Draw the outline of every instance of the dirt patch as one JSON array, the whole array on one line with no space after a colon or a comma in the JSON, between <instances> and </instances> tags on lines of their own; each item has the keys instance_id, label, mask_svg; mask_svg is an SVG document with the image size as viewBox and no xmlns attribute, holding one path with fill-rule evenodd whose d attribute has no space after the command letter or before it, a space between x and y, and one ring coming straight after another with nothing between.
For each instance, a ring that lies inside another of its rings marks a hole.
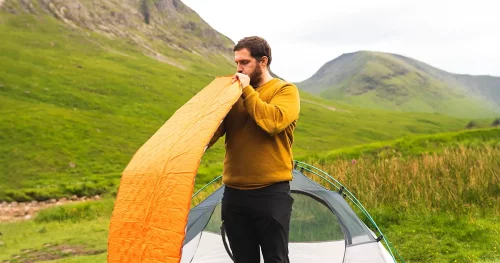
<instances>
[{"instance_id":1,"label":"dirt patch","mask_svg":"<svg viewBox=\"0 0 500 263\"><path fill-rule=\"evenodd\" d=\"M72 256L87 255L94 255L101 254L107 251L102 249L98 250L90 250L81 245L60 245L46 244L43 249L39 250L24 250L19 254L13 256L11 260L2 261L5 263L29 263L43 261L47 261L59 259Z\"/></svg>"},{"instance_id":2,"label":"dirt patch","mask_svg":"<svg viewBox=\"0 0 500 263\"><path fill-rule=\"evenodd\" d=\"M5 0L0 0L0 8L1 8L4 1Z\"/></svg>"},{"instance_id":3,"label":"dirt patch","mask_svg":"<svg viewBox=\"0 0 500 263\"><path fill-rule=\"evenodd\" d=\"M0 222L12 222L16 221L29 220L33 218L40 210L54 206L57 206L69 203L75 203L88 201L93 200L99 200L101 196L97 195L91 198L87 197L80 197L74 196L70 198L62 198L58 200L52 199L47 201L39 202L35 201L29 202L13 202L9 203L5 202L0 203Z\"/></svg>"}]
</instances>

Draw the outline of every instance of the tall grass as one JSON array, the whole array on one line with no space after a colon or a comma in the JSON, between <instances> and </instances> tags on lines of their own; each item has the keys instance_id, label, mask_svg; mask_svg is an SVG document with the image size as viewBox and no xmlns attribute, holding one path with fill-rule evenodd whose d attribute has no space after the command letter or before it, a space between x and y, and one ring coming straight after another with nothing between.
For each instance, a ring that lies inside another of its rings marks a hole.
<instances>
[{"instance_id":1,"label":"tall grass","mask_svg":"<svg viewBox=\"0 0 500 263\"><path fill-rule=\"evenodd\" d=\"M348 188L365 206L374 209L389 207L403 211L432 212L443 212L460 216L466 215L471 216L500 215L500 147L492 146L486 146L482 148L461 146L454 148L444 148L440 153L426 153L418 155L404 157L395 155L384 158L369 156L363 156L358 159L348 160L340 157L326 161L310 161L309 163L328 173ZM197 204L218 188L221 184L219 180L202 191L193 198L193 205ZM328 187L322 179L310 177Z\"/></svg>"},{"instance_id":2,"label":"tall grass","mask_svg":"<svg viewBox=\"0 0 500 263\"><path fill-rule=\"evenodd\" d=\"M316 162L311 163L334 177L347 187L365 206L374 209L388 207L406 212L410 211L447 213L459 216L467 215L471 217L500 214L500 148L487 146L483 148L467 148L462 146L457 148L446 148L440 153L429 153L404 158L395 156L384 158L365 157L349 160L339 158L326 163Z\"/></svg>"}]
</instances>

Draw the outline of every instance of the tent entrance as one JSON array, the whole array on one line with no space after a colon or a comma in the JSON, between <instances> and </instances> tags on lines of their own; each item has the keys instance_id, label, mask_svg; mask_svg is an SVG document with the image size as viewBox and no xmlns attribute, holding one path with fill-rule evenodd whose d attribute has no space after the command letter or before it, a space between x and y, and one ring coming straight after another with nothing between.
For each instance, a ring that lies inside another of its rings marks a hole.
<instances>
[{"instance_id":1,"label":"tent entrance","mask_svg":"<svg viewBox=\"0 0 500 263\"><path fill-rule=\"evenodd\" d=\"M290 225L289 256L291 262L305 262L309 263L314 262L343 262L346 246L344 235L341 225L337 216L332 212L328 206L312 197L308 194L300 191L295 190L291 193L294 201ZM223 242L221 230L221 204L220 200L215 206L209 219L205 227L198 235L185 245L183 254L189 253L188 251L195 250L191 261L187 261L188 258L183 256L182 263L187 262L212 262L231 263L233 262L225 248Z\"/></svg>"}]
</instances>

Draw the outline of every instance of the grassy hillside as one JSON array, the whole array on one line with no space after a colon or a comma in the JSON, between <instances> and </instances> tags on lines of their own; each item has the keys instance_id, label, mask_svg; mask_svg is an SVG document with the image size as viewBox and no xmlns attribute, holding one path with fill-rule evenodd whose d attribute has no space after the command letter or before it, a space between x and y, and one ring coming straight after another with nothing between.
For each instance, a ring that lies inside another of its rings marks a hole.
<instances>
[{"instance_id":1,"label":"grassy hillside","mask_svg":"<svg viewBox=\"0 0 500 263\"><path fill-rule=\"evenodd\" d=\"M94 174L103 179L109 175L117 176L134 152L170 117L173 112L215 77L232 71L232 65L221 58L217 67L200 57L182 51L177 54L190 60L192 64L186 64L187 70L157 61L142 54L139 48L121 41L110 40L99 35L73 29L48 16L12 15L2 13L0 27L0 62L0 120L1 161L0 170L0 192L6 189L24 187L41 187L40 178L51 179L44 182L44 187L54 188L54 182L68 181L78 185ZM110 53L109 48L121 51ZM200 67L204 68L203 72L198 71Z\"/></svg>"},{"instance_id":2,"label":"grassy hillside","mask_svg":"<svg viewBox=\"0 0 500 263\"><path fill-rule=\"evenodd\" d=\"M459 146L464 146L472 148L493 147L500 147L500 128L484 128L455 132L450 132L431 135L412 135L388 141L382 141L366 144L359 145L352 147L347 147L308 156L303 159L316 159L324 162L328 162L335 159L350 159L357 158L361 156L365 157L370 156L374 158L382 158L403 157L431 153L438 153L447 148L455 148Z\"/></svg>"},{"instance_id":3,"label":"grassy hillside","mask_svg":"<svg viewBox=\"0 0 500 263\"><path fill-rule=\"evenodd\" d=\"M393 55L418 69L438 79L440 79L451 85L462 86L469 94L478 96L492 102L498 106L500 106L500 77L496 76L480 76L458 74L454 74L438 69L414 59L413 59L399 55Z\"/></svg>"},{"instance_id":4,"label":"grassy hillside","mask_svg":"<svg viewBox=\"0 0 500 263\"><path fill-rule=\"evenodd\" d=\"M216 76L231 74L234 66L223 58L214 57L208 60L188 52L179 52L175 54L190 63L184 64L185 69L162 62L143 54L141 48L127 42L105 38L99 34L84 30L77 30L50 16L13 15L3 12L0 16L0 49L4 51L0 53L0 142L3 146L0 150L0 200L41 200L64 195L94 195L114 189L121 173L135 151L184 103ZM433 114L412 114L377 111L366 111L320 99L302 92L302 111L298 128L295 152L297 156L363 143L392 139L410 134L432 133L462 129L469 121ZM200 173L199 184L205 182L219 173L223 156L222 139L204 158Z\"/></svg>"},{"instance_id":5,"label":"grassy hillside","mask_svg":"<svg viewBox=\"0 0 500 263\"><path fill-rule=\"evenodd\" d=\"M454 116L467 117L491 117L499 114L500 110L498 99L500 92L500 78L486 78L458 76L438 70L415 60L396 55L376 52L368 52L364 51L342 55L338 58L327 63L321 68L309 79L297 84L300 88L328 99L339 101L364 108L411 112L435 112Z\"/></svg>"}]
</instances>

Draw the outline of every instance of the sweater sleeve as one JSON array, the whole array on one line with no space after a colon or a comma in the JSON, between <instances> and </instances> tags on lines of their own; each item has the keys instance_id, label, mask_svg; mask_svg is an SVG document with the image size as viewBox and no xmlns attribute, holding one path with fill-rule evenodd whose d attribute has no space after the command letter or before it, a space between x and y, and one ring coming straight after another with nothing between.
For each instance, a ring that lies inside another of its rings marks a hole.
<instances>
[{"instance_id":1,"label":"sweater sleeve","mask_svg":"<svg viewBox=\"0 0 500 263\"><path fill-rule=\"evenodd\" d=\"M213 146L218 140L220 137L224 136L225 132L224 121L222 121L218 128L209 142L206 149L207 150Z\"/></svg>"},{"instance_id":2,"label":"sweater sleeve","mask_svg":"<svg viewBox=\"0 0 500 263\"><path fill-rule=\"evenodd\" d=\"M276 95L267 103L259 97L259 93L250 86L245 87L243 90L242 97L246 108L250 116L254 119L258 126L271 135L275 135L281 132L294 121L298 119L300 108L300 99L298 90L296 86L291 83L280 88Z\"/></svg>"}]
</instances>

